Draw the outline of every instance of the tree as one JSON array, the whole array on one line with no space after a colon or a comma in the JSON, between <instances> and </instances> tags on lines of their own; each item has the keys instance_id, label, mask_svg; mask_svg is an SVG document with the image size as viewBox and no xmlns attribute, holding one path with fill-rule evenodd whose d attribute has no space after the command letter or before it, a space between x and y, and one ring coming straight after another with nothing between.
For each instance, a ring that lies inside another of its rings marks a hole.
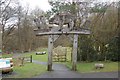
<instances>
[{"instance_id":1,"label":"tree","mask_svg":"<svg viewBox=\"0 0 120 80\"><path fill-rule=\"evenodd\" d=\"M47 24L47 20L45 14L45 12L38 8L36 8L31 12L32 16L31 14L33 21L34 19L35 26L40 29L47 29L48 28Z\"/></svg>"},{"instance_id":2,"label":"tree","mask_svg":"<svg viewBox=\"0 0 120 80\"><path fill-rule=\"evenodd\" d=\"M17 10L15 6L14 5L12 6L10 5L14 3L11 2L14 0L7 0L9 1L5 0L1 0L3 1L0 1L0 9L1 7L0 11L1 9L0 14L0 23L2 27L2 40L3 40L2 44L3 52L5 48L7 43L8 43L8 42L10 38L9 37L12 33L16 25L16 23L11 21L14 20L16 16Z\"/></svg>"},{"instance_id":3,"label":"tree","mask_svg":"<svg viewBox=\"0 0 120 80\"><path fill-rule=\"evenodd\" d=\"M91 35L88 36L82 35L80 37L79 35L78 49L78 61L92 61L97 60L97 58L96 55L97 57L96 52L93 45L94 43L94 42L91 37Z\"/></svg>"},{"instance_id":4,"label":"tree","mask_svg":"<svg viewBox=\"0 0 120 80\"><path fill-rule=\"evenodd\" d=\"M118 60L118 52L116 44L117 41L116 40L114 37L118 34L118 17L117 12L118 14L117 4L115 3L108 4L104 3L106 4L99 6L99 8L97 8L97 10L93 11L92 16L88 17L91 19L90 29L92 33L89 37L88 39L87 37L85 38L84 36L80 36L79 41L81 42L79 42L78 59L80 58L82 60L86 60L84 61L88 60L87 57L87 55L91 55L91 51L93 53L94 57L92 55L91 57L91 61L92 59L95 60ZM86 43L82 42L82 39L83 37ZM96 7L95 8L93 7L92 9L96 9ZM113 55L115 57L110 57ZM109 45L111 44L111 46L107 46ZM112 18L110 19L109 19L110 17ZM87 51L90 50L90 52ZM90 44L91 46L88 45ZM112 17L110 16L114 16ZM105 5L107 6L104 6ZM90 43L87 43L88 42ZM114 43L111 43L112 42Z\"/></svg>"},{"instance_id":5,"label":"tree","mask_svg":"<svg viewBox=\"0 0 120 80\"><path fill-rule=\"evenodd\" d=\"M100 10L100 14L96 13L98 14L93 16L94 18L92 22L95 23L90 26L92 26L91 29L93 33L92 36L93 34L93 40L97 41L96 42L95 46L97 50L98 48L100 52L99 53L101 56L101 60L107 60L107 55L108 53L106 45L110 44L109 42L117 35L117 31L118 19L117 19L118 17L117 12L118 14L116 4L112 3L107 7L106 11L101 13L101 12ZM112 14L112 18L111 16Z\"/></svg>"},{"instance_id":6,"label":"tree","mask_svg":"<svg viewBox=\"0 0 120 80\"><path fill-rule=\"evenodd\" d=\"M2 28L0 24L0 49L2 49L2 29L1 31Z\"/></svg>"}]
</instances>

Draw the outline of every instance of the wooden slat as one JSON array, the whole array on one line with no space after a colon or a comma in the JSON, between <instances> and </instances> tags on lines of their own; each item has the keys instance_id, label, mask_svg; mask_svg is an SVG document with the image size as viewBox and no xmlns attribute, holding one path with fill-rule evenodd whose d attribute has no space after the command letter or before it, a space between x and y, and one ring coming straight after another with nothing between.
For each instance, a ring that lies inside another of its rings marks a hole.
<instances>
[{"instance_id":1,"label":"wooden slat","mask_svg":"<svg viewBox=\"0 0 120 80\"><path fill-rule=\"evenodd\" d=\"M85 35L89 35L90 33L90 31L86 30L82 31L75 31L63 32L36 32L36 36L51 35L59 35L66 34L64 35L74 34Z\"/></svg>"},{"instance_id":2,"label":"wooden slat","mask_svg":"<svg viewBox=\"0 0 120 80\"><path fill-rule=\"evenodd\" d=\"M54 35L54 37L53 41L55 42L60 36L61 35Z\"/></svg>"}]
</instances>

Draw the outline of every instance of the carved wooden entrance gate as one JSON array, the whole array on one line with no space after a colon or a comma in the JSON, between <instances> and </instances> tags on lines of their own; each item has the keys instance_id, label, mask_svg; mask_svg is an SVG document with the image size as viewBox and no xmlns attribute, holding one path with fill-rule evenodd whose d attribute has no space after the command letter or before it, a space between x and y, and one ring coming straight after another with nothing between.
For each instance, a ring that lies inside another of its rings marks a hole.
<instances>
[{"instance_id":1,"label":"carved wooden entrance gate","mask_svg":"<svg viewBox=\"0 0 120 80\"><path fill-rule=\"evenodd\" d=\"M73 53L72 58L72 70L76 71L77 56L78 40L78 35L89 35L90 33L90 31L86 29L80 28L76 28L78 29L74 28L77 26L74 26L73 18L71 17L75 17L69 14L63 13L58 13L53 17L49 20L49 23L52 24L57 24L58 26L56 27L52 25L52 28L50 25L49 28L47 29L40 29L40 28L36 30L34 30L36 34L36 36L41 36L46 35L50 36L48 38L48 69L47 67L48 71L52 71L52 60L53 48L53 44L56 39L61 35L63 35L63 34L67 36L71 39L73 40L73 48L72 55ZM73 35L73 37L70 37L70 35ZM68 26L65 26L66 25Z\"/></svg>"}]
</instances>

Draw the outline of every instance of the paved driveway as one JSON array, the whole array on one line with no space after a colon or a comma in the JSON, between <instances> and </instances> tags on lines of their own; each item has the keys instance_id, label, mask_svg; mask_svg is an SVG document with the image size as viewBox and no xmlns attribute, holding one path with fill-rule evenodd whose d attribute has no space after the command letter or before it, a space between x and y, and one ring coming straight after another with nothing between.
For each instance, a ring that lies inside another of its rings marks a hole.
<instances>
[{"instance_id":1,"label":"paved driveway","mask_svg":"<svg viewBox=\"0 0 120 80\"><path fill-rule=\"evenodd\" d=\"M49 73L49 71L39 76L34 77L37 78L118 78L118 72L103 72L89 73L79 73L75 71L72 71L64 65L59 63L54 63L53 66L53 71L50 71ZM47 65L47 63L46 62L32 61L37 64Z\"/></svg>"}]
</instances>

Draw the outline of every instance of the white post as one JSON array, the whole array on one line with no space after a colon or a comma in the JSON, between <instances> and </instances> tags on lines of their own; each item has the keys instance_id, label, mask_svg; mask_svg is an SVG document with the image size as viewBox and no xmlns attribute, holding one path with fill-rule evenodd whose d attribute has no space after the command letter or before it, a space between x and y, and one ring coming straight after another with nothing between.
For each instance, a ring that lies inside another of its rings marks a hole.
<instances>
[{"instance_id":1,"label":"white post","mask_svg":"<svg viewBox=\"0 0 120 80\"><path fill-rule=\"evenodd\" d=\"M73 48L72 61L72 70L76 71L77 69L77 65L76 67L77 61L77 54L78 42L78 34L75 34L74 37Z\"/></svg>"},{"instance_id":2,"label":"white post","mask_svg":"<svg viewBox=\"0 0 120 80\"><path fill-rule=\"evenodd\" d=\"M52 55L53 51L52 53L53 47L53 35L49 35L48 44L48 71L52 71Z\"/></svg>"}]
</instances>

